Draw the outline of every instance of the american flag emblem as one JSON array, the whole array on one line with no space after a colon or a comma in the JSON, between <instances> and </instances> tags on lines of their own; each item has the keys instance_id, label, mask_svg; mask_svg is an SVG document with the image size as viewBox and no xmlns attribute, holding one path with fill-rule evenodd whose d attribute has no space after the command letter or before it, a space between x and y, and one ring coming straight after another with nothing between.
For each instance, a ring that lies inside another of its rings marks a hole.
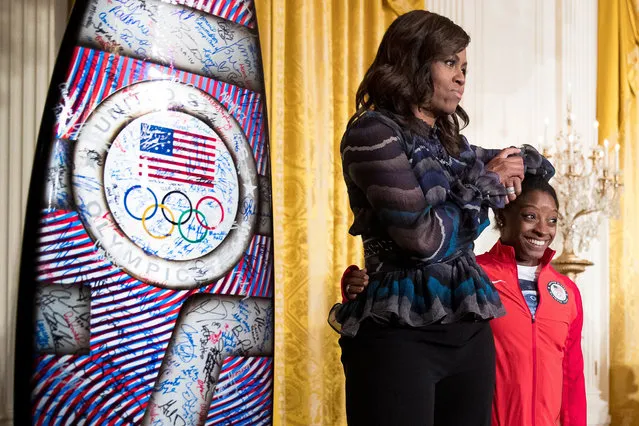
<instances>
[{"instance_id":1,"label":"american flag emblem","mask_svg":"<svg viewBox=\"0 0 639 426\"><path fill-rule=\"evenodd\" d=\"M216 138L190 132L142 123L140 131L140 176L146 175L150 178L203 186L213 188L214 184L215 148Z\"/></svg>"}]
</instances>

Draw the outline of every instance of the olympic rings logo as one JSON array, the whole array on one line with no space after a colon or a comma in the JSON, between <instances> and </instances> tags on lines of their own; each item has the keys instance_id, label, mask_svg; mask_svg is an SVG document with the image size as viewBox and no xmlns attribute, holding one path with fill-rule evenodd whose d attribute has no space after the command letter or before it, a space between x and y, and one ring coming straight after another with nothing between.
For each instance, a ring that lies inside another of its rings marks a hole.
<instances>
[{"instance_id":1,"label":"olympic rings logo","mask_svg":"<svg viewBox=\"0 0 639 426\"><path fill-rule=\"evenodd\" d=\"M145 189L150 193L153 198L153 203L145 207L141 216L136 216L131 210L129 206L129 196L132 191L138 189L142 189L141 185L132 185L125 193L123 203L127 214L135 220L140 221L145 232L152 238L160 240L171 236L177 227L179 233L182 238L190 243L196 244L201 242L205 239L209 232L215 230L224 220L224 210L220 201L216 198L212 196L204 196L197 202L194 209L190 199L184 192L177 190L173 190L166 193L160 202L153 190L147 187ZM147 222L155 216L159 209L165 221L171 225L167 233L158 235L153 233L148 229ZM210 201L216 204L221 212L219 220L216 224L212 225L208 224L204 214L201 210L201 204L206 201ZM182 196L188 204L188 209L181 211L176 221L175 214L167 204L170 197L175 195ZM196 238L189 238L183 228L191 219L194 213L199 226L205 230Z\"/></svg>"}]
</instances>

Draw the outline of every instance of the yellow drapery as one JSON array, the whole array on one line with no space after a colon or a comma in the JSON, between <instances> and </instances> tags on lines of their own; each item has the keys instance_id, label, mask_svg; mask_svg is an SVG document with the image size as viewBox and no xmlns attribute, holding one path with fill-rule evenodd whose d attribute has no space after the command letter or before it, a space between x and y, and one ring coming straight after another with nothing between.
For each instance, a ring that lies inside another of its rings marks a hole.
<instances>
[{"instance_id":1,"label":"yellow drapery","mask_svg":"<svg viewBox=\"0 0 639 426\"><path fill-rule=\"evenodd\" d=\"M617 135L621 148L621 161L625 186L622 198L620 220L611 221L610 240L610 277L611 281L610 318L610 340L611 360L610 383L610 407L613 426L639 425L639 397L637 393L639 378L639 278L639 221L635 218L639 211L639 99L639 3L635 0L599 0L598 39L597 115L600 122L600 139Z\"/></svg>"},{"instance_id":2,"label":"yellow drapery","mask_svg":"<svg viewBox=\"0 0 639 426\"><path fill-rule=\"evenodd\" d=\"M354 94L365 71L373 59L384 31L397 14L423 6L423 0L255 0L265 73L272 167L274 228L275 236L275 313L276 317L274 423L284 425L345 425L342 366L339 360L338 336L328 325L326 319L329 308L339 299L339 278L345 266L362 260L361 240L346 236L351 217L341 171L339 142L349 116L354 112Z\"/></svg>"}]
</instances>

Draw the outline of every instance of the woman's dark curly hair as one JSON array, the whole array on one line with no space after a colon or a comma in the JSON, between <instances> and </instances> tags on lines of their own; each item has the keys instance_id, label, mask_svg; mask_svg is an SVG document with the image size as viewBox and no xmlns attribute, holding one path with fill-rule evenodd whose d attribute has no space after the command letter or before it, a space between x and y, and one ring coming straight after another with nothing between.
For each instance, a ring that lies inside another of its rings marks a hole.
<instances>
[{"instance_id":1,"label":"woman's dark curly hair","mask_svg":"<svg viewBox=\"0 0 639 426\"><path fill-rule=\"evenodd\" d=\"M399 16L389 27L382 38L376 57L363 78L356 95L356 117L367 110L372 109L388 113L411 130L418 132L424 129L424 123L413 115L411 106L415 105L427 109L433 93L433 84L431 76L431 63L440 60L445 60L466 48L470 41L469 35L460 27L447 18L434 13L422 10L415 10ZM455 114L437 118L436 124L441 132L441 143L451 155L459 154L460 130L469 123L468 114L458 105Z\"/></svg>"}]
</instances>

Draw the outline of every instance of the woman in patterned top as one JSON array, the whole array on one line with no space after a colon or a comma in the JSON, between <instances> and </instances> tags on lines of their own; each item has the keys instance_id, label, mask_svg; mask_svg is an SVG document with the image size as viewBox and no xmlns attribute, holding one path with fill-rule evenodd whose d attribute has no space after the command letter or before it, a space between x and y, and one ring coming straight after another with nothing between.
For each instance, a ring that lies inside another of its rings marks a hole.
<instances>
[{"instance_id":1,"label":"woman in patterned top","mask_svg":"<svg viewBox=\"0 0 639 426\"><path fill-rule=\"evenodd\" d=\"M374 61L364 77L356 96L358 110L349 122L341 144L344 177L355 219L349 233L362 236L370 285L357 299L333 307L328 320L342 335L340 342L346 379L347 417L350 425L489 425L495 374L493 337L487 320L504 315L504 309L492 283L477 264L472 251L475 239L488 224L488 208L500 208L517 197L525 171L550 177L555 171L532 147L486 150L470 145L458 132L469 120L459 103L465 87L467 34L449 19L426 11L412 11L397 18L385 33Z\"/></svg>"}]
</instances>

